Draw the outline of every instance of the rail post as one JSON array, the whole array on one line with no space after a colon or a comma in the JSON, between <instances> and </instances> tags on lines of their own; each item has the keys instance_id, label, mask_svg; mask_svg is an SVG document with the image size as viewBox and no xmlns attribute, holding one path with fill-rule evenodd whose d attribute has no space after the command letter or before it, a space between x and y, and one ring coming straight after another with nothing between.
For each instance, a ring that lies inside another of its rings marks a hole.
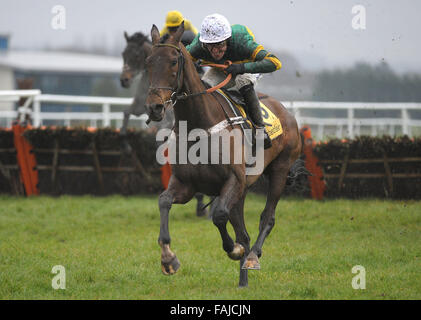
<instances>
[{"instance_id":1,"label":"rail post","mask_svg":"<svg viewBox=\"0 0 421 320\"><path fill-rule=\"evenodd\" d=\"M349 108L347 112L348 118L348 135L352 140L354 137L354 132L353 128L354 122L354 110L353 108Z\"/></svg>"},{"instance_id":2,"label":"rail post","mask_svg":"<svg viewBox=\"0 0 421 320\"><path fill-rule=\"evenodd\" d=\"M402 126L402 131L404 135L409 135L409 128L408 123L409 119L408 110L404 108L401 110Z\"/></svg>"},{"instance_id":3,"label":"rail post","mask_svg":"<svg viewBox=\"0 0 421 320\"><path fill-rule=\"evenodd\" d=\"M39 100L35 97L33 105L33 114L32 112L33 123L34 127L39 127L41 124L41 104Z\"/></svg>"},{"instance_id":4,"label":"rail post","mask_svg":"<svg viewBox=\"0 0 421 320\"><path fill-rule=\"evenodd\" d=\"M102 105L103 119L103 126L105 127L109 127L110 125L110 105L109 103L105 103Z\"/></svg>"}]
</instances>

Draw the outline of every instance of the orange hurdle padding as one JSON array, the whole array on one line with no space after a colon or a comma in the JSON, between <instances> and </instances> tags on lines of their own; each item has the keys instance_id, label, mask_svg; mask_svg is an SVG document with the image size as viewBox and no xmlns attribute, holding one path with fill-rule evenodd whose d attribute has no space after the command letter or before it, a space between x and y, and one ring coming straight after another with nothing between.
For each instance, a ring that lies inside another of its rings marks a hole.
<instances>
[{"instance_id":1,"label":"orange hurdle padding","mask_svg":"<svg viewBox=\"0 0 421 320\"><path fill-rule=\"evenodd\" d=\"M25 130L29 129L29 127L24 127L19 124L14 124L12 128L14 135L14 144L16 149L17 155L17 161L20 169L20 173L21 181L23 182L25 190L27 196L39 194L38 185L38 173L36 167L36 160L35 155L32 147L29 143L23 136Z\"/></svg>"},{"instance_id":2,"label":"orange hurdle padding","mask_svg":"<svg viewBox=\"0 0 421 320\"><path fill-rule=\"evenodd\" d=\"M23 129L22 132L22 138L26 157L26 161L28 168L29 173L31 178L32 194L37 195L39 194L38 184L39 184L38 174L37 167L37 163L35 155L32 145L29 143L27 139L23 137L23 132L32 128L32 127L28 125L28 126Z\"/></svg>"},{"instance_id":3,"label":"orange hurdle padding","mask_svg":"<svg viewBox=\"0 0 421 320\"><path fill-rule=\"evenodd\" d=\"M172 172L169 162L168 162L160 168L161 172L161 181L164 188L167 189ZM167 157L168 157L168 150L167 148L164 152L164 156Z\"/></svg>"},{"instance_id":4,"label":"orange hurdle padding","mask_svg":"<svg viewBox=\"0 0 421 320\"><path fill-rule=\"evenodd\" d=\"M169 163L167 163L161 167L161 181L164 188L167 189L168 187L169 182L171 175L172 172L171 167Z\"/></svg>"},{"instance_id":5,"label":"orange hurdle padding","mask_svg":"<svg viewBox=\"0 0 421 320\"><path fill-rule=\"evenodd\" d=\"M303 152L305 156L305 168L313 175L308 177L311 189L311 195L313 199L322 200L325 189L325 183L323 177L323 172L321 168L318 164L318 158L313 154L313 149L316 143L313 140L311 134L311 130L309 126L302 126L301 133L303 134L304 140Z\"/></svg>"}]
</instances>

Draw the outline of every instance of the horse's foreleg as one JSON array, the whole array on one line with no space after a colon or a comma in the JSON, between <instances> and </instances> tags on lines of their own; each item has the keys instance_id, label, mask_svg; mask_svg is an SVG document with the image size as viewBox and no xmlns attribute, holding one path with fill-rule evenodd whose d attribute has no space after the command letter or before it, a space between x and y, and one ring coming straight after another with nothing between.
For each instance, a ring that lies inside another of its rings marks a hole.
<instances>
[{"instance_id":1,"label":"horse's foreleg","mask_svg":"<svg viewBox=\"0 0 421 320\"><path fill-rule=\"evenodd\" d=\"M170 246L171 239L170 238L168 223L169 217L169 212L173 203L186 203L193 197L194 193L190 188L182 184L173 176L171 176L168 188L159 196L160 222L160 232L158 242L161 248L161 268L163 273L167 275L171 275L175 273L181 265L175 254L171 251Z\"/></svg>"},{"instance_id":2,"label":"horse's foreleg","mask_svg":"<svg viewBox=\"0 0 421 320\"><path fill-rule=\"evenodd\" d=\"M128 110L124 110L123 113L124 115L123 122L122 126L120 130L120 135L122 139L121 141L122 145L122 150L127 154L131 153L131 149L132 150L127 140L127 129L130 116L130 109Z\"/></svg>"}]
</instances>

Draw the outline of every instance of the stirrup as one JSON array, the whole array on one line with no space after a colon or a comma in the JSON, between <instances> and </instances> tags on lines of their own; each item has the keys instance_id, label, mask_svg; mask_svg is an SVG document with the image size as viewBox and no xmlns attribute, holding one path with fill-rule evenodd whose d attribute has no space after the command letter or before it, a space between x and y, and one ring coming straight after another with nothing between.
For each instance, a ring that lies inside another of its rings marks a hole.
<instances>
[{"instance_id":1,"label":"stirrup","mask_svg":"<svg viewBox=\"0 0 421 320\"><path fill-rule=\"evenodd\" d=\"M255 124L255 128L258 129L263 129L264 131L264 148L265 150L271 147L272 147L272 143L270 138L264 126L260 127L256 125Z\"/></svg>"},{"instance_id":2,"label":"stirrup","mask_svg":"<svg viewBox=\"0 0 421 320\"><path fill-rule=\"evenodd\" d=\"M267 132L266 131L265 129L264 136L264 149L268 149L268 148L272 147L272 143L270 138Z\"/></svg>"}]
</instances>

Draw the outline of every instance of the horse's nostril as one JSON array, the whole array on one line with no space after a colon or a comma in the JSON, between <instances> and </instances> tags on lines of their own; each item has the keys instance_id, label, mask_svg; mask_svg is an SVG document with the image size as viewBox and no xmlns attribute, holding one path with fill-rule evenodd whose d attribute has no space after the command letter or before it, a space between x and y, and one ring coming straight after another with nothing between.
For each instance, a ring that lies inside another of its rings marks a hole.
<instances>
[{"instance_id":1,"label":"horse's nostril","mask_svg":"<svg viewBox=\"0 0 421 320\"><path fill-rule=\"evenodd\" d=\"M163 104L154 104L150 105L147 105L147 107L149 118L155 121L160 121L162 118L162 113L164 106Z\"/></svg>"},{"instance_id":2,"label":"horse's nostril","mask_svg":"<svg viewBox=\"0 0 421 320\"><path fill-rule=\"evenodd\" d=\"M120 78L120 80L121 86L125 87L125 88L129 86L129 79L127 78Z\"/></svg>"},{"instance_id":3,"label":"horse's nostril","mask_svg":"<svg viewBox=\"0 0 421 320\"><path fill-rule=\"evenodd\" d=\"M156 113L161 113L164 107L164 105L162 104L157 104L155 107Z\"/></svg>"}]
</instances>

